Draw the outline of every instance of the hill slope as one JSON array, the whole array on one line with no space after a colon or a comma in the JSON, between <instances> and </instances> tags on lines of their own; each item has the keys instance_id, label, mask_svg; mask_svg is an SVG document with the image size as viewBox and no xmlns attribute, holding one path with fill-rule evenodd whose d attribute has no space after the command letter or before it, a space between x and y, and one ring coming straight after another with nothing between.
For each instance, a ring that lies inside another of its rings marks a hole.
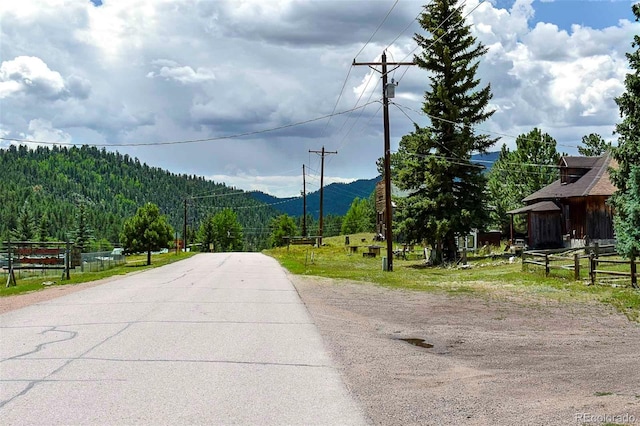
<instances>
[{"instance_id":1,"label":"hill slope","mask_svg":"<svg viewBox=\"0 0 640 426\"><path fill-rule=\"evenodd\" d=\"M195 196L205 196L188 201L188 223L191 228L197 228L201 220L226 207L233 208L245 230L247 247L251 249L261 249L268 234L268 221L278 213L274 209L261 203L242 191L195 176L179 175L140 163L139 159L93 147L51 148L39 147L32 151L24 146L0 150L0 206L0 237L7 239L8 231L16 227L19 212L25 203L35 220L35 227L42 225L47 235L54 239L65 240L76 227L75 218L78 203L84 203L87 207L89 223L96 238L103 238L111 242L117 242L123 221L134 214L138 207L147 202L156 203L177 232L182 235L184 212L184 199Z\"/></svg>"}]
</instances>

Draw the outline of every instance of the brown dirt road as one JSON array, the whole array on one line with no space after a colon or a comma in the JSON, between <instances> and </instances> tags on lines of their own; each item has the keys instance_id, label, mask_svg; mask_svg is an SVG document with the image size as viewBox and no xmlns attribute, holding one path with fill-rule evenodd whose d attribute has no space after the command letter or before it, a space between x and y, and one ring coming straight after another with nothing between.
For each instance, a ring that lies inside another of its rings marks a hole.
<instances>
[{"instance_id":1,"label":"brown dirt road","mask_svg":"<svg viewBox=\"0 0 640 426\"><path fill-rule=\"evenodd\" d=\"M415 291L393 290L374 285L289 275L314 319L349 388L373 424L388 425L553 425L640 424L640 324L629 322L624 316L601 304L521 300L460 295L452 296ZM107 282L110 278L98 282L48 288L38 292L0 298L0 313L54 298ZM424 339L432 348L418 347L405 342L402 338Z\"/></svg>"},{"instance_id":2,"label":"brown dirt road","mask_svg":"<svg viewBox=\"0 0 640 426\"><path fill-rule=\"evenodd\" d=\"M375 425L529 425L640 424L640 325L628 321L624 316L601 304L494 299L463 295L450 296L416 291L393 290L373 285L297 276L290 276L319 328L350 389ZM417 347L406 342L402 338L424 339L432 348Z\"/></svg>"}]
</instances>

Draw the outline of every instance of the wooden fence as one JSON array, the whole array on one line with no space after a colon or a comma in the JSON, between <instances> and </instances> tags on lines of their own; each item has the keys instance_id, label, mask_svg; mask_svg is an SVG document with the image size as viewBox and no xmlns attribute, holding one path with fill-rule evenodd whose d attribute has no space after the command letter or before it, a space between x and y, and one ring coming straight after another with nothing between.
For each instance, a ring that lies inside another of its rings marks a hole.
<instances>
[{"instance_id":1,"label":"wooden fence","mask_svg":"<svg viewBox=\"0 0 640 426\"><path fill-rule=\"evenodd\" d=\"M595 245L577 249L534 250L522 252L522 260L523 270L528 265L540 266L545 268L545 276L549 275L552 269L571 271L575 280L580 280L582 271L587 271L591 284L596 284L599 276L611 276L627 278L633 288L638 288L638 278L637 267L640 261L633 257L627 260L621 259L611 259L611 257L620 257L615 251L614 246L601 246Z\"/></svg>"},{"instance_id":2,"label":"wooden fence","mask_svg":"<svg viewBox=\"0 0 640 426\"><path fill-rule=\"evenodd\" d=\"M71 250L69 242L58 242L6 241L1 244L0 249L0 256L3 260L2 268L8 272L8 276L6 286L16 285L15 270L62 270L62 279L69 279L70 261Z\"/></svg>"}]
</instances>

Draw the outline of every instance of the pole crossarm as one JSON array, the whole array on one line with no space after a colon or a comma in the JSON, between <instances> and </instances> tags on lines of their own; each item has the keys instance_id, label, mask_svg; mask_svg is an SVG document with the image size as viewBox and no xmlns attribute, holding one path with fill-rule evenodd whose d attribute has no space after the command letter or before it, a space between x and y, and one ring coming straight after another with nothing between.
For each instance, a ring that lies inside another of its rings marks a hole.
<instances>
[{"instance_id":1,"label":"pole crossarm","mask_svg":"<svg viewBox=\"0 0 640 426\"><path fill-rule=\"evenodd\" d=\"M382 52L381 62L357 62L353 60L352 66L382 66L381 72L374 68L371 69L381 73L382 82L383 106L384 146L384 164L385 218L385 237L387 245L387 271L393 271L393 245L392 222L391 183L390 148L389 113L388 109L389 101L387 93L387 76L389 71L386 66L408 66L417 65L417 62L387 62L386 51Z\"/></svg>"}]
</instances>

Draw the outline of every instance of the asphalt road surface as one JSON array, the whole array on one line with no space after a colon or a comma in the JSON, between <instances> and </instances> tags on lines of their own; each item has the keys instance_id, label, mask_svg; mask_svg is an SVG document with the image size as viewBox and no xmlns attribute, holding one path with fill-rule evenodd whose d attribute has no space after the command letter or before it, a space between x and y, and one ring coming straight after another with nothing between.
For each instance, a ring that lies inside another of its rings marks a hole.
<instances>
[{"instance_id":1,"label":"asphalt road surface","mask_svg":"<svg viewBox=\"0 0 640 426\"><path fill-rule=\"evenodd\" d=\"M264 255L247 253L202 254L174 264L127 276L86 290L0 315L0 423L7 425L99 424L104 425L139 424L255 424L328 425L365 424L366 420L347 390L337 369L329 357L316 327L286 274L276 261Z\"/></svg>"}]
</instances>

